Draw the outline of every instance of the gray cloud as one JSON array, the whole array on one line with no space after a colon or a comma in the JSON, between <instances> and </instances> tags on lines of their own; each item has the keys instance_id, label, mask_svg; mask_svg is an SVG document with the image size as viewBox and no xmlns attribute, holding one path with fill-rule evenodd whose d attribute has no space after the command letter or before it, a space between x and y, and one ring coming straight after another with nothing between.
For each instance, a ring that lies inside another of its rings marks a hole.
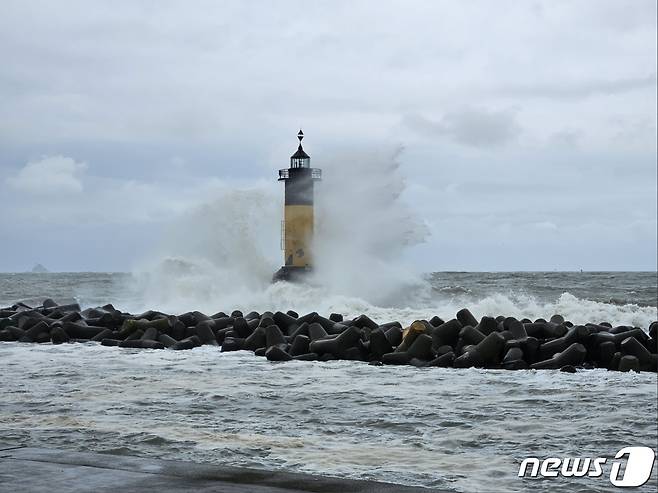
<instances>
[{"instance_id":1,"label":"gray cloud","mask_svg":"<svg viewBox=\"0 0 658 493\"><path fill-rule=\"evenodd\" d=\"M420 269L555 268L656 268L656 0L577 2L556 0L443 2L416 0L409 5L392 0L337 2L198 1L192 7L180 2L129 2L68 0L60 2L3 0L0 5L0 229L15 235L0 246L0 270L26 269L42 259L49 268L129 269L135 257L148 254L165 220L174 219L232 189L262 186L280 198L275 175L294 149L296 129L303 126L314 164L329 170L354 147L377 150L403 144L398 175L407 185L399 199L433 231L425 244L414 247L410 256ZM605 247L593 249L586 236L605 239ZM120 242L103 241L109 230Z\"/></svg>"},{"instance_id":2,"label":"gray cloud","mask_svg":"<svg viewBox=\"0 0 658 493\"><path fill-rule=\"evenodd\" d=\"M549 138L549 145L559 147L576 148L580 145L580 141L582 137L582 132L577 130L569 129L564 129L554 132Z\"/></svg>"},{"instance_id":3,"label":"gray cloud","mask_svg":"<svg viewBox=\"0 0 658 493\"><path fill-rule=\"evenodd\" d=\"M656 73L644 76L603 80L550 82L536 81L530 84L517 85L513 84L494 90L498 95L516 98L533 97L555 99L577 99L603 95L617 95L636 90L650 90L656 87L657 79Z\"/></svg>"},{"instance_id":4,"label":"gray cloud","mask_svg":"<svg viewBox=\"0 0 658 493\"><path fill-rule=\"evenodd\" d=\"M471 108L466 108L459 111L447 113L441 119L434 121L417 114L406 116L403 120L403 124L420 133L430 136L448 137L461 144L474 147L488 148L503 145L515 139L520 133L521 129L516 120L515 112L508 110L491 110Z\"/></svg>"}]
</instances>

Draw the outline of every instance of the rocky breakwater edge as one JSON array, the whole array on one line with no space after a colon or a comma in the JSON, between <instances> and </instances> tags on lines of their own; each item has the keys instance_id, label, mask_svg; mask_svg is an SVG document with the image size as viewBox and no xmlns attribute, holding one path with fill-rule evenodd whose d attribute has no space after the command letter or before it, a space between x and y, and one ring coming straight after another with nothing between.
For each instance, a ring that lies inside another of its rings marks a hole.
<instances>
[{"instance_id":1,"label":"rocky breakwater edge","mask_svg":"<svg viewBox=\"0 0 658 493\"><path fill-rule=\"evenodd\" d=\"M640 327L616 326L603 322L575 325L560 315L535 320L485 316L478 321L466 307L458 311L453 319L445 320L435 315L427 320L416 320L407 327L396 321L378 323L364 314L348 320L338 312L325 317L316 312L300 315L294 312L220 312L210 315L195 311L174 315L151 310L138 314L122 312L110 304L82 310L76 302L58 303L50 298L36 302L20 302L0 310L0 341L56 344L95 341L105 346L151 350L187 350L203 345L220 346L222 352L246 350L275 362L296 360L313 361L350 360L367 362L373 365L408 365L416 367L475 368L515 370L559 370L569 372L597 368L619 371L658 372L658 322L653 322L646 330Z\"/></svg>"}]
</instances>

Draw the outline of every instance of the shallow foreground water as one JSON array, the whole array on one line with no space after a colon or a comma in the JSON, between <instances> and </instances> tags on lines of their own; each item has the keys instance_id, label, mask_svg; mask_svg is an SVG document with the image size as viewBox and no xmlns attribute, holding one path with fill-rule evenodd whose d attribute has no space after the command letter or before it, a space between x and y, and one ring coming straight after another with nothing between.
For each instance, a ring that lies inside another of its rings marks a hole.
<instances>
[{"instance_id":1,"label":"shallow foreground water","mask_svg":"<svg viewBox=\"0 0 658 493\"><path fill-rule=\"evenodd\" d=\"M4 385L0 408L0 434L2 441L16 444L274 468L437 487L457 491L558 491L609 491L608 468L601 478L518 479L519 462L526 457L612 457L623 446L655 446L658 435L655 374L622 373L593 370L570 374L553 371L502 371L374 367L358 362L302 362L272 363L246 352L220 353L217 347L205 347L183 352L107 348L93 343L53 345L0 343ZM655 491L656 469L652 480L638 491Z\"/></svg>"}]
</instances>

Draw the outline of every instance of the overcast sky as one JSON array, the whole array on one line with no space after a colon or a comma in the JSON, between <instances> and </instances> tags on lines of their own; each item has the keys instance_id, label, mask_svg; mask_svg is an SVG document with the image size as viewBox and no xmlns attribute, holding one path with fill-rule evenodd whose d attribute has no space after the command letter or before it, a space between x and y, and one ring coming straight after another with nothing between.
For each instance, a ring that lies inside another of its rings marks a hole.
<instances>
[{"instance_id":1,"label":"overcast sky","mask_svg":"<svg viewBox=\"0 0 658 493\"><path fill-rule=\"evenodd\" d=\"M397 174L406 183L400 198L427 230L426 241L408 250L403 258L420 270L656 270L656 0L438 1L107 1L1 1L0 10L0 271L24 271L39 261L52 270L129 270L160 247L164 228L230 189L253 187L279 201L275 170L287 166L301 125L314 165L331 168L332 160L373 150L399 148ZM280 257L278 238L272 238L272 256Z\"/></svg>"}]
</instances>

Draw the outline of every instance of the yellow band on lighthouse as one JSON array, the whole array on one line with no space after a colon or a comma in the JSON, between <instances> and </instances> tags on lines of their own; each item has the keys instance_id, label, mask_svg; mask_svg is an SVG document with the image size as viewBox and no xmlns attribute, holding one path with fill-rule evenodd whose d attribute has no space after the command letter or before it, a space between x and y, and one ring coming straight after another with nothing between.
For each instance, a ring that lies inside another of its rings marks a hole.
<instances>
[{"instance_id":1,"label":"yellow band on lighthouse","mask_svg":"<svg viewBox=\"0 0 658 493\"><path fill-rule=\"evenodd\" d=\"M314 217L313 205L286 205L284 209L284 254L286 266L305 267L312 265L311 250L311 242L313 237Z\"/></svg>"}]
</instances>

